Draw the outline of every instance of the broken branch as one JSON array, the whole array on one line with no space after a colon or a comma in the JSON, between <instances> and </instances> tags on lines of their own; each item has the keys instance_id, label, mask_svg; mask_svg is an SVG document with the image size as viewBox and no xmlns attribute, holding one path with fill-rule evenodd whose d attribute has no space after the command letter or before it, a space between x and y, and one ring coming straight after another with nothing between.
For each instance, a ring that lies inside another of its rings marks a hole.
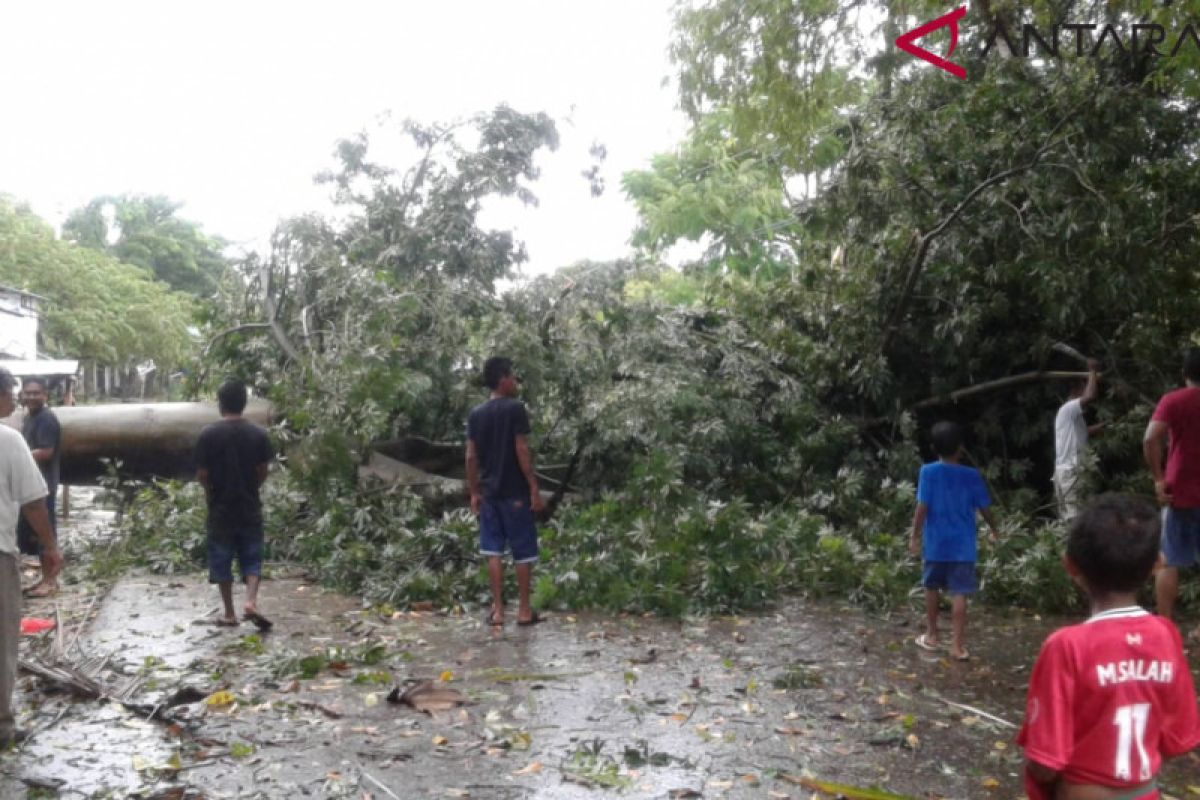
<instances>
[{"instance_id":1,"label":"broken branch","mask_svg":"<svg viewBox=\"0 0 1200 800\"><path fill-rule=\"evenodd\" d=\"M953 391L949 393L928 398L911 406L911 410L916 410L954 403L971 396L1023 384L1046 380L1082 380L1087 378L1089 374L1082 372L1044 371L1031 371L1017 375L985 382Z\"/></svg>"}]
</instances>

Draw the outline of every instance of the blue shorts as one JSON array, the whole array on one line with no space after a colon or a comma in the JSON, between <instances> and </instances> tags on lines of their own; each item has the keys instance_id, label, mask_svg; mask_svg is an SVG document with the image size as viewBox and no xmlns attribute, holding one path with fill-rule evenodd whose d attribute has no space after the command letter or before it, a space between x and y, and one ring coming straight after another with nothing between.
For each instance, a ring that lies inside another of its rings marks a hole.
<instances>
[{"instance_id":1,"label":"blue shorts","mask_svg":"<svg viewBox=\"0 0 1200 800\"><path fill-rule=\"evenodd\" d=\"M261 576L262 556L264 537L262 523L231 527L208 525L207 548L210 583L231 583L233 579L232 574L232 563L235 555L238 561L239 571L243 581L249 576Z\"/></svg>"},{"instance_id":2,"label":"blue shorts","mask_svg":"<svg viewBox=\"0 0 1200 800\"><path fill-rule=\"evenodd\" d=\"M20 514L17 529L18 547L21 554L41 557L41 544L35 532L25 519L23 514ZM57 542L57 526L55 509L56 491L49 493L45 499L53 537Z\"/></svg>"},{"instance_id":3,"label":"blue shorts","mask_svg":"<svg viewBox=\"0 0 1200 800\"><path fill-rule=\"evenodd\" d=\"M977 583L975 562L925 561L922 578L922 585L927 589L946 590L949 594L960 595L974 594L977 590Z\"/></svg>"},{"instance_id":4,"label":"blue shorts","mask_svg":"<svg viewBox=\"0 0 1200 800\"><path fill-rule=\"evenodd\" d=\"M1196 564L1200 553L1200 508L1189 508L1183 509L1168 507L1164 509L1161 545L1161 550L1168 567L1188 567Z\"/></svg>"},{"instance_id":5,"label":"blue shorts","mask_svg":"<svg viewBox=\"0 0 1200 800\"><path fill-rule=\"evenodd\" d=\"M485 556L503 556L506 548L511 549L513 562L518 564L537 562L539 553L535 521L528 498L510 498L506 499L483 499L480 512L480 553Z\"/></svg>"}]
</instances>

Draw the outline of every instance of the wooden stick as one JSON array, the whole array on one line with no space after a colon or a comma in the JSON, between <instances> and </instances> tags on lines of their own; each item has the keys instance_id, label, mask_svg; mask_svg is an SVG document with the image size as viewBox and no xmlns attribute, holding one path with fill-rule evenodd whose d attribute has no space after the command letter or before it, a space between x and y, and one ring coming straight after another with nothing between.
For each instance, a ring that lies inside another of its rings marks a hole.
<instances>
[{"instance_id":1,"label":"wooden stick","mask_svg":"<svg viewBox=\"0 0 1200 800\"><path fill-rule=\"evenodd\" d=\"M967 705L954 702L943 698L939 698L945 703L949 705L987 719L1003 726L1014 729L1018 727L1017 725L1008 721L977 708Z\"/></svg>"},{"instance_id":2,"label":"wooden stick","mask_svg":"<svg viewBox=\"0 0 1200 800\"><path fill-rule=\"evenodd\" d=\"M383 791L394 800L400 800L399 796L398 796L384 784L364 770L360 774Z\"/></svg>"},{"instance_id":3,"label":"wooden stick","mask_svg":"<svg viewBox=\"0 0 1200 800\"><path fill-rule=\"evenodd\" d=\"M66 646L63 655L70 651L75 645L83 631L87 626L91 612L100 596L100 592L92 595L92 600L80 621L79 622L70 642Z\"/></svg>"}]
</instances>

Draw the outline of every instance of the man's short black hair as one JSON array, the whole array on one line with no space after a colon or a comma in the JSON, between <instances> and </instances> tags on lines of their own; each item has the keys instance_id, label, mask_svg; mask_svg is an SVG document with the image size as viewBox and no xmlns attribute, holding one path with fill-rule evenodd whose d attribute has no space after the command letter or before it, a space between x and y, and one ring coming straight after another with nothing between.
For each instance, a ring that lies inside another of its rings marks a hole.
<instances>
[{"instance_id":1,"label":"man's short black hair","mask_svg":"<svg viewBox=\"0 0 1200 800\"><path fill-rule=\"evenodd\" d=\"M13 390L16 385L16 380L12 373L6 368L0 367L0 393L11 395Z\"/></svg>"},{"instance_id":2,"label":"man's short black hair","mask_svg":"<svg viewBox=\"0 0 1200 800\"><path fill-rule=\"evenodd\" d=\"M1147 581L1157 561L1160 547L1160 511L1147 500L1123 494L1109 493L1097 497L1077 515L1070 528L1067 544L1067 554L1081 572L1091 592L1135 592Z\"/></svg>"},{"instance_id":3,"label":"man's short black hair","mask_svg":"<svg viewBox=\"0 0 1200 800\"><path fill-rule=\"evenodd\" d=\"M247 404L248 394L245 384L241 380L232 378L226 380L219 388L217 394L220 411L224 413L241 414Z\"/></svg>"},{"instance_id":4,"label":"man's short black hair","mask_svg":"<svg viewBox=\"0 0 1200 800\"><path fill-rule=\"evenodd\" d=\"M505 357L495 356L490 358L485 362L483 370L484 382L487 388L494 391L498 388L500 382L503 378L512 374L513 368L512 361Z\"/></svg>"},{"instance_id":5,"label":"man's short black hair","mask_svg":"<svg viewBox=\"0 0 1200 800\"><path fill-rule=\"evenodd\" d=\"M1188 350L1185 356L1183 367L1184 377L1189 380L1200 383L1200 348L1193 347Z\"/></svg>"},{"instance_id":6,"label":"man's short black hair","mask_svg":"<svg viewBox=\"0 0 1200 800\"><path fill-rule=\"evenodd\" d=\"M48 390L48 383L47 379L41 376L27 376L22 379L22 388L28 387L31 384L36 384L42 387L43 391Z\"/></svg>"},{"instance_id":7,"label":"man's short black hair","mask_svg":"<svg viewBox=\"0 0 1200 800\"><path fill-rule=\"evenodd\" d=\"M952 457L957 454L962 444L962 430L958 424L950 421L940 421L932 427L931 436L934 449L938 457Z\"/></svg>"}]
</instances>

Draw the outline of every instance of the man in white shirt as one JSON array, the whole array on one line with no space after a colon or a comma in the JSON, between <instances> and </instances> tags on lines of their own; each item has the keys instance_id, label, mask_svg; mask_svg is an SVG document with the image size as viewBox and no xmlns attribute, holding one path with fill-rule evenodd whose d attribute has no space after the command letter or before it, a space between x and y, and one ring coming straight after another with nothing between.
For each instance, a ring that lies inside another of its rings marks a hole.
<instances>
[{"instance_id":1,"label":"man in white shirt","mask_svg":"<svg viewBox=\"0 0 1200 800\"><path fill-rule=\"evenodd\" d=\"M1094 359L1088 359L1088 380L1079 382L1072 388L1070 398L1058 410L1055 421L1056 460L1054 478L1054 485L1059 517L1065 521L1072 519L1078 511L1082 502L1080 481L1084 464L1084 456L1089 436L1097 433L1104 426L1100 424L1089 427L1085 420L1084 406L1092 402L1098 394L1099 362Z\"/></svg>"},{"instance_id":2,"label":"man in white shirt","mask_svg":"<svg viewBox=\"0 0 1200 800\"><path fill-rule=\"evenodd\" d=\"M48 488L21 433L5 425L0 425L0 748L5 748L24 739L24 733L16 729L12 705L12 697L16 676L22 600L16 527L19 517L23 515L41 543L44 569L49 579L56 577L62 566L62 558L51 529L45 499ZM15 379L9 371L0 367L0 419L11 415L16 406L14 396Z\"/></svg>"}]
</instances>

